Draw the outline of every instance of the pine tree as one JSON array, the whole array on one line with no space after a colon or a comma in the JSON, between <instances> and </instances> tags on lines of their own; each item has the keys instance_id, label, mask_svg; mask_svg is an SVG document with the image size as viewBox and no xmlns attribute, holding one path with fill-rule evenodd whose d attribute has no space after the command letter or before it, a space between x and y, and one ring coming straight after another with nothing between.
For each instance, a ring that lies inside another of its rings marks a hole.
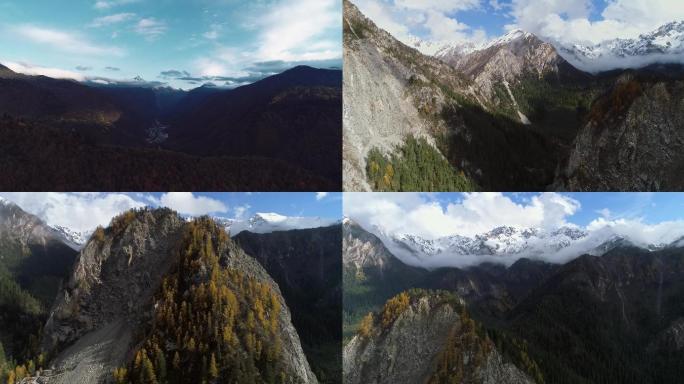
<instances>
[{"instance_id":1,"label":"pine tree","mask_svg":"<svg viewBox=\"0 0 684 384\"><path fill-rule=\"evenodd\" d=\"M157 376L160 382L165 382L166 380L167 373L166 360L164 355L160 348L156 347L155 350L155 362L157 369Z\"/></svg>"},{"instance_id":2,"label":"pine tree","mask_svg":"<svg viewBox=\"0 0 684 384\"><path fill-rule=\"evenodd\" d=\"M10 370L7 377L7 384L15 384L16 376L14 371L12 370Z\"/></svg>"},{"instance_id":3,"label":"pine tree","mask_svg":"<svg viewBox=\"0 0 684 384\"><path fill-rule=\"evenodd\" d=\"M143 381L141 381L145 384L158 384L153 364L147 356L144 356L143 359L143 372L142 370Z\"/></svg>"},{"instance_id":4,"label":"pine tree","mask_svg":"<svg viewBox=\"0 0 684 384\"><path fill-rule=\"evenodd\" d=\"M181 366L179 365L181 364L180 357L178 351L176 351L173 358L172 364L175 371L180 371Z\"/></svg>"},{"instance_id":5,"label":"pine tree","mask_svg":"<svg viewBox=\"0 0 684 384\"><path fill-rule=\"evenodd\" d=\"M216 354L212 353L209 368L209 378L213 380L217 379L219 375L218 367L217 367L215 355Z\"/></svg>"},{"instance_id":6,"label":"pine tree","mask_svg":"<svg viewBox=\"0 0 684 384\"><path fill-rule=\"evenodd\" d=\"M371 333L373 326L373 315L372 313L368 313L362 320L359 327L359 333L362 337L367 338Z\"/></svg>"}]
</instances>

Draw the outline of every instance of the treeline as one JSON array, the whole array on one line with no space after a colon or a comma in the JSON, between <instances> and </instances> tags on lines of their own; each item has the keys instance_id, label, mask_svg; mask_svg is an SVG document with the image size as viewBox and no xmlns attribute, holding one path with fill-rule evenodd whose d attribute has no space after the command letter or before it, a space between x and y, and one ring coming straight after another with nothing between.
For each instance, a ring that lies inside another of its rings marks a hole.
<instances>
[{"instance_id":1,"label":"treeline","mask_svg":"<svg viewBox=\"0 0 684 384\"><path fill-rule=\"evenodd\" d=\"M113 374L115 381L120 384L165 383L282 383L287 378L280 359L282 344L279 328L281 305L278 296L268 283L259 281L239 270L222 267L219 263L220 255L225 252L231 241L223 229L207 218L200 218L189 224L178 249L178 265L164 280L156 299L154 318L134 355L134 361L128 366L117 369Z\"/></svg>"},{"instance_id":2,"label":"treeline","mask_svg":"<svg viewBox=\"0 0 684 384\"><path fill-rule=\"evenodd\" d=\"M473 191L478 189L474 182L467 177L462 171L457 173L445 158L423 138L416 139L412 136L407 136L405 142L388 156L384 155L379 149L374 148L369 152L366 162L366 175L374 191L390 191Z\"/></svg>"}]
</instances>

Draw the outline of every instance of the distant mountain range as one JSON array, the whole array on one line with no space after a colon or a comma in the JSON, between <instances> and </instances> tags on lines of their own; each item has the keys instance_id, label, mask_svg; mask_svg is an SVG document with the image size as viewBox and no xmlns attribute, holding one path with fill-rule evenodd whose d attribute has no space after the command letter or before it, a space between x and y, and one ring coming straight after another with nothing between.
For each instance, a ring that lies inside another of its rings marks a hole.
<instances>
[{"instance_id":1,"label":"distant mountain range","mask_svg":"<svg viewBox=\"0 0 684 384\"><path fill-rule=\"evenodd\" d=\"M235 236L244 231L261 234L279 231L286 231L296 229L305 229L327 227L339 223L336 220L317 217L306 217L286 216L275 213L257 213L245 220L233 219L217 219L230 232L231 236Z\"/></svg>"},{"instance_id":2,"label":"distant mountain range","mask_svg":"<svg viewBox=\"0 0 684 384\"><path fill-rule=\"evenodd\" d=\"M663 25L655 30L633 39L613 39L593 45L582 45L578 44L568 45L553 41L548 41L562 57L578 69L589 72L598 72L623 68L638 68L653 64L682 63L682 53L684 53L684 21L675 21ZM434 51L433 56L449 60L456 57L468 55L497 46L508 45L519 40L533 37L537 38L534 34L518 29L514 29L499 37L482 44L464 43L442 45ZM424 42L416 42L411 45L423 51Z\"/></svg>"},{"instance_id":3,"label":"distant mountain range","mask_svg":"<svg viewBox=\"0 0 684 384\"><path fill-rule=\"evenodd\" d=\"M583 254L587 254L599 256L617 247L630 246L652 251L681 246L684 233L674 239L668 233L668 238L656 243L644 243L619 232L609 226L593 231L572 227L562 227L549 230L541 228L516 228L508 226L502 226L472 237L456 235L432 239L428 239L412 234L405 233L385 234L379 229L374 230L384 244L406 263L433 267L448 266L461 266L476 265L485 262L498 262L509 265L521 258L537 259L547 257L558 262L564 262Z\"/></svg>"},{"instance_id":4,"label":"distant mountain range","mask_svg":"<svg viewBox=\"0 0 684 384\"><path fill-rule=\"evenodd\" d=\"M462 189L499 190L678 190L684 188L678 176L683 166L684 116L676 103L684 94L684 64L681 59L683 22L670 23L637 39L611 41L592 47L566 47L517 29L484 45L460 44L425 50L435 55L426 55L396 39L362 14L351 2L344 0L345 38L344 186L347 191L458 190ZM419 171L427 168L454 181L437 184ZM408 140L409 136L425 140L426 146L416 150ZM627 68L621 69L612 63L624 63ZM419 156L406 156L410 152L419 152ZM455 182L465 177L470 183ZM393 172L386 172L389 163Z\"/></svg>"},{"instance_id":5,"label":"distant mountain range","mask_svg":"<svg viewBox=\"0 0 684 384\"><path fill-rule=\"evenodd\" d=\"M186 92L165 87L152 87L136 82L108 85L52 79L44 76L29 76L15 73L5 67L0 67L0 133L5 177L2 186L9 190L74 190L105 189L152 190L186 189L261 190L260 185L267 190L338 190L341 177L339 166L341 134L341 71L303 67L297 67L254 83L233 89L202 87ZM122 188L115 187L113 178Z\"/></svg>"},{"instance_id":6,"label":"distant mountain range","mask_svg":"<svg viewBox=\"0 0 684 384\"><path fill-rule=\"evenodd\" d=\"M643 34L634 39L614 39L590 46L576 45L565 47L560 47L559 52L567 60L577 67L592 72L596 72L625 67L642 67L653 64L684 63L684 21L676 21L664 25L649 33Z\"/></svg>"}]
</instances>

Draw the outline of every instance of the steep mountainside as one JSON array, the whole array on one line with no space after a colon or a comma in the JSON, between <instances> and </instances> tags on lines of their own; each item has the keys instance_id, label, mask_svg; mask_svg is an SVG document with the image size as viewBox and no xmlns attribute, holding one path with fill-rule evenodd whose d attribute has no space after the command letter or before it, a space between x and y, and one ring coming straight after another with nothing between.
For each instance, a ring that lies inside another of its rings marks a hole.
<instances>
[{"instance_id":1,"label":"steep mountainside","mask_svg":"<svg viewBox=\"0 0 684 384\"><path fill-rule=\"evenodd\" d=\"M47 313L57 295L61 282L66 279L78 252L68 246L64 238L38 218L24 211L16 205L8 201L0 199L0 330L0 344L8 359L24 360L30 356L36 356L38 336ZM3 356L0 366L4 363Z\"/></svg>"},{"instance_id":2,"label":"steep mountainside","mask_svg":"<svg viewBox=\"0 0 684 384\"><path fill-rule=\"evenodd\" d=\"M195 107L182 108L169 122L169 148L189 153L205 155L256 156L279 159L316 173L331 180L339 180L341 176L339 168L341 135L342 71L330 70L300 66L249 85L226 91L210 93Z\"/></svg>"},{"instance_id":3,"label":"steep mountainside","mask_svg":"<svg viewBox=\"0 0 684 384\"><path fill-rule=\"evenodd\" d=\"M452 383L535 383L532 379L510 362L506 361L480 326L470 318L465 310L465 303L458 296L443 292L433 293L422 291L413 291L409 293L403 293L388 301L380 313L368 315L359 333L344 348L344 370L346 383Z\"/></svg>"},{"instance_id":4,"label":"steep mountainside","mask_svg":"<svg viewBox=\"0 0 684 384\"><path fill-rule=\"evenodd\" d=\"M344 117L343 158L345 191L370 190L366 177L366 158L371 149L378 148L385 152L392 152L397 145L401 145L407 135L426 138L432 146L436 145L434 137L445 133L446 127L438 121L431 121L429 117L438 114L449 97L432 81L444 82L452 90L467 90L467 85L462 76L441 61L422 55L417 51L400 43L385 31L378 28L352 4L344 0Z\"/></svg>"},{"instance_id":5,"label":"steep mountainside","mask_svg":"<svg viewBox=\"0 0 684 384\"><path fill-rule=\"evenodd\" d=\"M30 76L16 73L3 66L0 71L0 114L7 114L20 117L59 119L72 122L76 124L110 126L121 117L122 111L104 93L71 80L60 80L42 76Z\"/></svg>"},{"instance_id":6,"label":"steep mountainside","mask_svg":"<svg viewBox=\"0 0 684 384\"><path fill-rule=\"evenodd\" d=\"M621 75L609 91L594 101L589 112L589 119L578 133L567 161L562 164L554 188L560 190L620 190L625 191L636 190L643 191L684 190L684 182L680 176L684 170L684 76L679 66L679 74L669 78L660 74L628 73Z\"/></svg>"},{"instance_id":7,"label":"steep mountainside","mask_svg":"<svg viewBox=\"0 0 684 384\"><path fill-rule=\"evenodd\" d=\"M169 209L129 211L114 219L110 227L96 231L80 253L69 282L61 292L44 330L42 348L52 356L52 370L42 373L48 383L102 382L112 379L113 370L116 381L140 383L174 376L181 382L216 379L226 382L275 382L279 376L289 383L317 383L300 346L297 333L290 323L290 314L277 286L264 269L230 240L224 230L209 219L199 219L188 223Z\"/></svg>"},{"instance_id":8,"label":"steep mountainside","mask_svg":"<svg viewBox=\"0 0 684 384\"><path fill-rule=\"evenodd\" d=\"M420 287L428 272L420 268L411 267L406 265L390 253L379 238L367 231L350 219L346 219L343 225L342 254L343 268L344 340L349 339L357 330L361 317L371 311L376 311L390 298L400 292L413 287Z\"/></svg>"},{"instance_id":9,"label":"steep mountainside","mask_svg":"<svg viewBox=\"0 0 684 384\"><path fill-rule=\"evenodd\" d=\"M674 248L651 253L635 248L618 248L600 257L583 256L561 267L509 313L506 319L512 332L526 339L531 344L531 354L539 359L547 382L566 383L677 383L684 371L684 351L681 347L681 335L676 331L684 315L683 297L684 255L682 248Z\"/></svg>"},{"instance_id":10,"label":"steep mountainside","mask_svg":"<svg viewBox=\"0 0 684 384\"><path fill-rule=\"evenodd\" d=\"M255 258L273 278L277 283L292 313L292 321L301 339L304 350L319 381L323 383L341 383L341 334L342 286L341 275L342 271L341 236L342 229L340 225L319 228L283 231L260 234L245 231L232 238L247 254Z\"/></svg>"},{"instance_id":11,"label":"steep mountainside","mask_svg":"<svg viewBox=\"0 0 684 384\"><path fill-rule=\"evenodd\" d=\"M503 109L505 105L513 104L517 108L517 102L509 90L525 77L538 80L546 79L557 83L570 81L587 80L589 76L574 68L565 61L557 52L553 45L542 41L534 35L520 30L514 30L485 46L466 54L461 53L457 50L447 50L439 52L436 56L470 77L483 96L490 102ZM498 100L496 92L502 84L506 89L507 97L503 100ZM530 124L530 120L518 110L522 123Z\"/></svg>"}]
</instances>

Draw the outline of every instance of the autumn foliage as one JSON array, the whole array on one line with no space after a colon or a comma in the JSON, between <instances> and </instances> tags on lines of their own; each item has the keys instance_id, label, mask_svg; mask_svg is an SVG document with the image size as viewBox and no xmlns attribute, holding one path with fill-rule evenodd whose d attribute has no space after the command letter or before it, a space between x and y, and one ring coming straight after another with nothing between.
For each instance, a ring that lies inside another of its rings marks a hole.
<instances>
[{"instance_id":1,"label":"autumn foliage","mask_svg":"<svg viewBox=\"0 0 684 384\"><path fill-rule=\"evenodd\" d=\"M280 298L267 282L262 282L240 270L220 266L220 255L233 245L223 229L207 218L201 218L189 223L178 248L178 264L164 280L156 299L154 318L136 353L128 372L124 371L123 380L133 383L210 383L214 382L245 383L276 383L284 381L285 373L280 362L282 342L279 332L279 318L281 311ZM123 383L120 370L114 373L115 380Z\"/></svg>"}]
</instances>

